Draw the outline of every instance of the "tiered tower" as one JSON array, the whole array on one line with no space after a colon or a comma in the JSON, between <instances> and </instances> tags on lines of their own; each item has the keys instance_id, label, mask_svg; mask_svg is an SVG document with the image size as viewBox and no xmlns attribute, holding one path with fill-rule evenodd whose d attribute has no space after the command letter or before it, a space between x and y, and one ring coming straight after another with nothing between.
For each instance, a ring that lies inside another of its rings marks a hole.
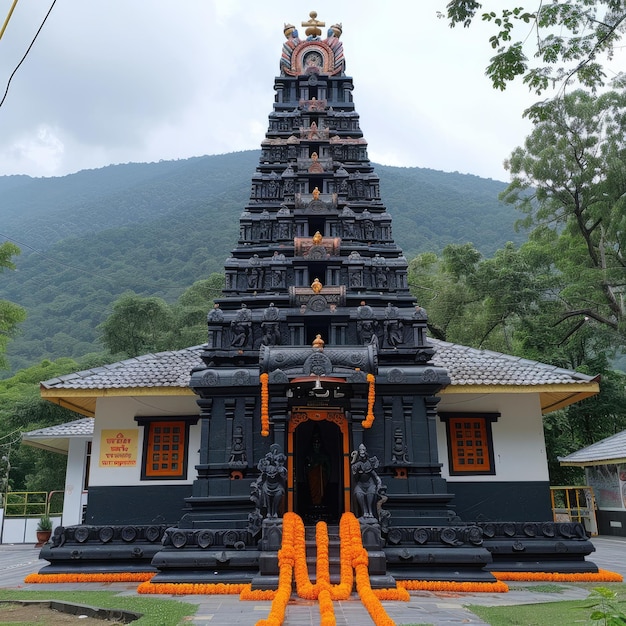
<instances>
[{"instance_id":1,"label":"tiered tower","mask_svg":"<svg viewBox=\"0 0 626 626\"><path fill-rule=\"evenodd\" d=\"M180 570L201 557L189 547L209 541L224 561L212 560L206 567L244 577L253 567L254 550L270 554L280 543L280 515L286 510L298 512L308 524L320 519L335 523L343 511L352 510L360 517L370 555L370 569L384 573L386 561L407 562L405 540L414 548L416 527L449 528L453 517L446 481L441 476L436 437L436 393L449 382L446 371L432 364L433 349L426 340L426 316L407 287L407 260L392 238L392 220L381 199L379 180L370 161L353 100L353 79L346 75L340 24L334 24L322 37L323 24L312 11L302 39L294 26L286 25L275 99L249 199L241 216L239 241L225 264L225 290L208 317L208 341L202 356L205 365L192 373L191 384L201 408L202 440L197 480L178 529L172 529L154 563L162 570L159 579L180 579ZM285 492L276 513L261 490L265 467L273 458L280 467ZM364 489L355 465L360 451L378 468L375 494ZM489 557L483 548L472 549L453 559L448 544L445 557L458 568L462 561L473 560L472 569L479 569ZM458 530L451 543L464 544L464 531Z\"/></svg>"}]
</instances>

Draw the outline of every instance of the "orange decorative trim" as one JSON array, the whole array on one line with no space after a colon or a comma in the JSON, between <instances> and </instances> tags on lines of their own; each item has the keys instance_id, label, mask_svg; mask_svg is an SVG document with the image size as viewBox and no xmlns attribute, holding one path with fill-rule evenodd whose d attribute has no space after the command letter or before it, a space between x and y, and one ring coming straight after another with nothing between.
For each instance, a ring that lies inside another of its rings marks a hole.
<instances>
[{"instance_id":1,"label":"orange decorative trim","mask_svg":"<svg viewBox=\"0 0 626 626\"><path fill-rule=\"evenodd\" d=\"M375 401L375 377L372 373L368 373L366 378L369 384L368 393L368 406L366 418L362 423L363 428L367 428L368 429L372 427L375 418L373 410Z\"/></svg>"},{"instance_id":2,"label":"orange decorative trim","mask_svg":"<svg viewBox=\"0 0 626 626\"><path fill-rule=\"evenodd\" d=\"M397 586L408 590L458 592L463 592L474 593L478 592L495 593L505 593L509 591L508 587L505 583L500 581L491 583L487 582L465 582L443 581L409 580L401 580L397 582Z\"/></svg>"},{"instance_id":3,"label":"orange decorative trim","mask_svg":"<svg viewBox=\"0 0 626 626\"><path fill-rule=\"evenodd\" d=\"M269 392L268 385L269 375L265 373L260 374L261 392L261 435L266 438L269 434Z\"/></svg>"},{"instance_id":4,"label":"orange decorative trim","mask_svg":"<svg viewBox=\"0 0 626 626\"><path fill-rule=\"evenodd\" d=\"M124 572L120 573L83 573L61 574L50 574L44 575L36 573L30 574L25 577L24 582L31 584L59 583L108 582L139 582L148 581L156 574L153 572Z\"/></svg>"},{"instance_id":5,"label":"orange decorative trim","mask_svg":"<svg viewBox=\"0 0 626 626\"><path fill-rule=\"evenodd\" d=\"M541 581L564 582L623 582L623 576L617 573L602 569L598 569L598 572L578 573L538 572L491 572L498 580L519 581Z\"/></svg>"}]
</instances>

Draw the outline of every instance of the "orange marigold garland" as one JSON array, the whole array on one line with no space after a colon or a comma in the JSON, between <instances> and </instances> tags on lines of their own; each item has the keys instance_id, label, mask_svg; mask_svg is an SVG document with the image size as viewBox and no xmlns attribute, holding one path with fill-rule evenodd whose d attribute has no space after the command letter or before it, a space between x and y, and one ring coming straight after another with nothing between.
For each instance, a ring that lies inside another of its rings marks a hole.
<instances>
[{"instance_id":1,"label":"orange marigold garland","mask_svg":"<svg viewBox=\"0 0 626 626\"><path fill-rule=\"evenodd\" d=\"M503 582L465 582L443 581L409 580L401 580L397 582L397 586L409 590L429 591L438 592L459 592L474 593L478 592L493 593L505 593L509 591L508 586Z\"/></svg>"},{"instance_id":2,"label":"orange marigold garland","mask_svg":"<svg viewBox=\"0 0 626 626\"><path fill-rule=\"evenodd\" d=\"M371 428L373 424L375 416L373 411L374 407L375 399L375 376L369 372L366 377L369 384L368 393L368 406L366 418L362 423L363 428Z\"/></svg>"},{"instance_id":3,"label":"orange marigold garland","mask_svg":"<svg viewBox=\"0 0 626 626\"><path fill-rule=\"evenodd\" d=\"M395 626L395 622L391 619L385 610L380 601L371 588L368 569L368 558L367 551L363 548L361 537L360 525L353 513L344 513L344 516L348 516L350 540L350 544L352 548L352 565L355 571L356 583L357 591L363 604L372 618L376 626Z\"/></svg>"},{"instance_id":4,"label":"orange marigold garland","mask_svg":"<svg viewBox=\"0 0 626 626\"><path fill-rule=\"evenodd\" d=\"M242 590L246 585L242 584L216 583L152 583L148 581L141 584L137 587L138 594L181 595L229 595L240 594Z\"/></svg>"},{"instance_id":5,"label":"orange marigold garland","mask_svg":"<svg viewBox=\"0 0 626 626\"><path fill-rule=\"evenodd\" d=\"M316 586L318 590L318 598L320 614L320 624L323 626L335 626L336 621L332 599L330 576L329 545L328 528L325 522L321 521L316 524L316 541L317 547L316 570Z\"/></svg>"},{"instance_id":6,"label":"orange marigold garland","mask_svg":"<svg viewBox=\"0 0 626 626\"><path fill-rule=\"evenodd\" d=\"M622 582L623 578L620 574L599 568L597 572L573 573L545 572L491 572L498 580L519 581L541 581L564 582Z\"/></svg>"},{"instance_id":7,"label":"orange marigold garland","mask_svg":"<svg viewBox=\"0 0 626 626\"><path fill-rule=\"evenodd\" d=\"M309 577L306 560L305 527L302 519L294 513L294 520L293 541L295 562L294 565L294 573L297 593L301 598L312 600L316 599L318 594L317 588L313 585Z\"/></svg>"},{"instance_id":8,"label":"orange marigold garland","mask_svg":"<svg viewBox=\"0 0 626 626\"><path fill-rule=\"evenodd\" d=\"M339 526L340 542L340 585L334 585L331 591L334 600L345 600L349 598L352 592L354 580L353 570L351 560L351 550L350 521L347 515L342 515Z\"/></svg>"},{"instance_id":9,"label":"orange marigold garland","mask_svg":"<svg viewBox=\"0 0 626 626\"><path fill-rule=\"evenodd\" d=\"M50 574L44 575L36 573L30 574L24 579L24 583L35 584L43 584L50 583L54 584L61 583L107 582L139 582L148 581L156 574L153 572L122 572L120 573L83 573L61 574Z\"/></svg>"},{"instance_id":10,"label":"orange marigold garland","mask_svg":"<svg viewBox=\"0 0 626 626\"><path fill-rule=\"evenodd\" d=\"M287 604L291 595L293 572L296 559L296 554L294 548L295 531L296 518L300 519L295 513L287 512L283 517L283 534L281 548L278 552L279 576L278 588L275 594L268 617L257 622L255 626L281 626L284 621L285 613Z\"/></svg>"},{"instance_id":11,"label":"orange marigold garland","mask_svg":"<svg viewBox=\"0 0 626 626\"><path fill-rule=\"evenodd\" d=\"M265 437L269 436L269 392L268 385L269 375L265 373L260 374L261 392L261 435Z\"/></svg>"}]
</instances>

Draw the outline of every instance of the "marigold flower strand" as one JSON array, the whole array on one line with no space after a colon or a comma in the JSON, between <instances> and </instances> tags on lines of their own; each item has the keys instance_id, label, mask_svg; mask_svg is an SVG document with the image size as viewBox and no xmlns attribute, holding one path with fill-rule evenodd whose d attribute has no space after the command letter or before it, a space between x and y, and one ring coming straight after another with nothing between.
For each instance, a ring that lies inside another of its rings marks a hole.
<instances>
[{"instance_id":1,"label":"marigold flower strand","mask_svg":"<svg viewBox=\"0 0 626 626\"><path fill-rule=\"evenodd\" d=\"M375 418L373 410L375 401L375 377L372 373L368 373L366 378L369 384L368 393L368 405L366 419L362 423L362 427L368 429L372 427Z\"/></svg>"},{"instance_id":2,"label":"marigold flower strand","mask_svg":"<svg viewBox=\"0 0 626 626\"><path fill-rule=\"evenodd\" d=\"M265 437L269 436L269 390L268 385L269 375L265 373L260 374L261 392L261 435Z\"/></svg>"}]
</instances>

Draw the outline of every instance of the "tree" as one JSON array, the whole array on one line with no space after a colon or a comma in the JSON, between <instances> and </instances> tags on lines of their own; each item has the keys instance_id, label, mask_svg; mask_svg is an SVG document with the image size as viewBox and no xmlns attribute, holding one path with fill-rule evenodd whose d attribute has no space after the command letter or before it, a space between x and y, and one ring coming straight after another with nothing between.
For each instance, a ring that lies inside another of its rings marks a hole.
<instances>
[{"instance_id":1,"label":"tree","mask_svg":"<svg viewBox=\"0 0 626 626\"><path fill-rule=\"evenodd\" d=\"M196 282L183 293L175 304L170 305L160 298L152 297L143 297L131 292L124 293L113 305L113 312L98 328L101 334L101 339L107 349L113 354L123 353L129 356L137 356L143 353L166 350L175 350L206 341L207 331L207 313L212 307L214 298L220 294L224 285L224 274L214 273L207 279Z\"/></svg>"},{"instance_id":2,"label":"tree","mask_svg":"<svg viewBox=\"0 0 626 626\"><path fill-rule=\"evenodd\" d=\"M626 374L612 370L608 357L613 354L614 330L597 324L563 321L564 305L558 291L562 286L562 275L555 266L555 250L530 241L517 249L510 243L489 259L483 259L471 244L452 245L445 248L440 258L432 253L426 253L412 260L409 266L409 280L412 289L428 312L429 331L437 338L474 347L500 351L601 377L601 394L544 416L544 426L549 469L553 484L577 484L582 478L580 470L559 467L558 458L626 428Z\"/></svg>"},{"instance_id":3,"label":"tree","mask_svg":"<svg viewBox=\"0 0 626 626\"><path fill-rule=\"evenodd\" d=\"M475 0L453 0L447 3L446 17L451 28L461 24L468 28L479 13L482 20L494 24L497 28L488 41L497 54L491 58L485 72L496 89L504 90L508 83L520 77L534 93L541 94L550 86L565 85L575 76L582 86L594 89L606 83L606 78L600 58L604 54L610 59L626 27L626 8L621 0L570 0L563 2L540 2L536 10L527 10L523 7L503 8L499 2L493 4L495 10L483 9L483 3ZM529 25L534 32L534 38L529 36L528 27L517 37L514 32L517 24ZM531 115L541 115L541 106L535 106L529 111ZM529 55L536 59L536 66L532 67Z\"/></svg>"},{"instance_id":4,"label":"tree","mask_svg":"<svg viewBox=\"0 0 626 626\"><path fill-rule=\"evenodd\" d=\"M11 302L4 300L0 300L0 369L6 369L7 362L4 356L8 342L16 333L18 324L26 319L26 311L21 307ZM10 242L7 241L0 244L0 272L4 269L15 269L15 266L10 259L20 253L19 248Z\"/></svg>"},{"instance_id":5,"label":"tree","mask_svg":"<svg viewBox=\"0 0 626 626\"><path fill-rule=\"evenodd\" d=\"M559 310L554 323L556 331L564 339L581 330L588 321L611 331L615 349L626 344L626 306L624 300L626 281L626 127L626 95L612 91L596 97L579 90L549 103L546 120L538 121L523 147L516 148L504 165L512 173L512 182L500 197L527 215L520 225L530 229L530 242L551 259L553 276L552 291L549 298Z\"/></svg>"},{"instance_id":6,"label":"tree","mask_svg":"<svg viewBox=\"0 0 626 626\"><path fill-rule=\"evenodd\" d=\"M212 273L208 279L197 281L182 294L172 309L176 319L176 334L171 338L178 347L185 347L205 342L207 337L207 314L212 307L214 298L220 295L224 287L225 279L222 273Z\"/></svg>"},{"instance_id":7,"label":"tree","mask_svg":"<svg viewBox=\"0 0 626 626\"><path fill-rule=\"evenodd\" d=\"M85 365L64 357L54 362L46 360L35 366L22 370L12 377L0 381L0 493L9 490L22 491L26 490L47 491L63 489L66 463L66 456L21 444L21 433L37 429L75 420L81 416L64 408L39 398L39 382L48 379L82 369Z\"/></svg>"},{"instance_id":8,"label":"tree","mask_svg":"<svg viewBox=\"0 0 626 626\"><path fill-rule=\"evenodd\" d=\"M101 333L101 340L108 350L113 354L123 353L130 357L138 356L144 353L159 351L167 349L165 337L168 331L172 328L174 319L169 305L162 298L152 297L143 297L131 292L127 292L114 302L112 314L97 328Z\"/></svg>"},{"instance_id":9,"label":"tree","mask_svg":"<svg viewBox=\"0 0 626 626\"><path fill-rule=\"evenodd\" d=\"M486 259L470 244L452 244L445 247L440 260L432 253L421 254L409 264L409 280L420 302L429 313L429 328L433 336L444 340L487 349L509 352L515 352L519 339L516 332L522 320L536 315L540 309L542 297L547 291L551 278L548 272L551 261L539 253L531 246L523 246L518 250L512 243L497 251L492 259Z\"/></svg>"}]
</instances>

